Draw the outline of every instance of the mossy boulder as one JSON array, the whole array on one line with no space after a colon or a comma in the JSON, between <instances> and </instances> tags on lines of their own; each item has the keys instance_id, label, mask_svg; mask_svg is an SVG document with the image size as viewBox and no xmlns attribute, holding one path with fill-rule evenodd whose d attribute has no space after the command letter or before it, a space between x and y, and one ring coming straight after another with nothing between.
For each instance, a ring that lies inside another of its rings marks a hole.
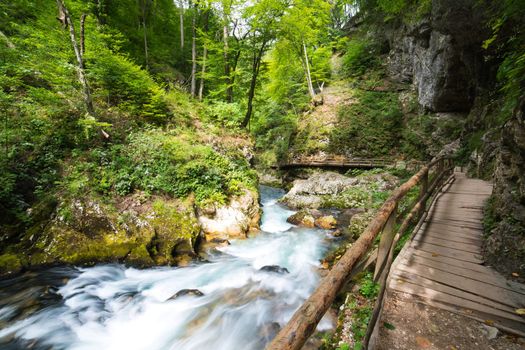
<instances>
[{"instance_id":1,"label":"mossy boulder","mask_svg":"<svg viewBox=\"0 0 525 350\"><path fill-rule=\"evenodd\" d=\"M16 273L22 270L23 266L21 261L19 257L15 254L10 253L6 253L1 255L0 256L0 276L11 273Z\"/></svg>"},{"instance_id":2,"label":"mossy boulder","mask_svg":"<svg viewBox=\"0 0 525 350\"><path fill-rule=\"evenodd\" d=\"M45 225L39 224L28 230L18 245L18 250L26 253L27 259L22 259L20 254L5 254L0 257L0 272L4 274L9 271L18 271L25 267L31 267L54 264L92 264L100 262L121 262L140 267L156 265L174 265L184 259L180 256L195 256L194 246L200 233L200 226L196 217L194 199L190 197L184 201L166 198L140 198L140 193L132 196L118 199L115 203L110 203L88 196L70 201L65 200L59 204L52 219Z\"/></svg>"},{"instance_id":3,"label":"mossy boulder","mask_svg":"<svg viewBox=\"0 0 525 350\"><path fill-rule=\"evenodd\" d=\"M52 210L51 219L37 223L24 234L18 244L8 247L0 257L0 275L32 267L59 264L89 265L101 262L118 262L139 267L145 267L157 265L186 265L197 256L196 248L202 231L210 241L214 238L245 238L250 230L258 227L260 212L257 191L245 190L242 195L232 197L228 205L209 204L207 209L199 209L193 196L189 196L185 199L177 199L164 196L151 196L139 191L127 196L115 198L110 201L88 194L84 198L64 199Z\"/></svg>"}]
</instances>

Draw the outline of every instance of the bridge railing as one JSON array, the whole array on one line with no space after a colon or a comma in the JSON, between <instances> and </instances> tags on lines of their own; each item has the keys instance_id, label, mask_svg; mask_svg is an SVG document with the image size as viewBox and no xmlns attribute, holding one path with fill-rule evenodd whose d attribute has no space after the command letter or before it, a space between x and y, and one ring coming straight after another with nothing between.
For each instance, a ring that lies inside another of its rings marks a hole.
<instances>
[{"instance_id":1,"label":"bridge railing","mask_svg":"<svg viewBox=\"0 0 525 350\"><path fill-rule=\"evenodd\" d=\"M412 223L418 223L412 234L411 239L427 215L427 204L431 198L435 198L447 181L452 179L453 169L453 161L446 158L439 158L422 167L419 171L406 182L396 189L381 207L376 215L357 240L346 252L323 279L315 291L295 313L289 321L266 348L268 350L299 350L314 332L319 322L334 301L339 292L353 276L375 263L374 278L380 285L380 290L365 338L365 347L378 318L386 285L386 281L394 256L394 250L401 237L408 231ZM408 192L419 184L420 188L419 197L402 213L398 213L399 205ZM381 234L378 247L373 249L373 242Z\"/></svg>"}]
</instances>

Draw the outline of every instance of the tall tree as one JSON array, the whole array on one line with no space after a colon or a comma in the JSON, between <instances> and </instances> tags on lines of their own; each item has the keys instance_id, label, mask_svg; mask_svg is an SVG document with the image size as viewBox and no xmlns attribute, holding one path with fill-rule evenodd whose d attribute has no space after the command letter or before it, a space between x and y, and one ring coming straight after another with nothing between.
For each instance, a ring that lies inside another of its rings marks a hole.
<instances>
[{"instance_id":1,"label":"tall tree","mask_svg":"<svg viewBox=\"0 0 525 350\"><path fill-rule=\"evenodd\" d=\"M197 67L196 38L197 34L196 21L198 10L197 2L195 0L193 3L192 26L192 58L191 81L191 87L190 89L191 95L194 99L196 95L196 83Z\"/></svg>"},{"instance_id":2,"label":"tall tree","mask_svg":"<svg viewBox=\"0 0 525 350\"><path fill-rule=\"evenodd\" d=\"M144 51L145 59L146 69L149 69L149 58L148 43L147 30L147 26L146 22L149 9L149 2L152 0L139 0L139 4L141 12L141 22L143 34Z\"/></svg>"},{"instance_id":3,"label":"tall tree","mask_svg":"<svg viewBox=\"0 0 525 350\"><path fill-rule=\"evenodd\" d=\"M184 46L184 1L182 0L179 1L180 10L179 14L180 18L180 47L181 51L183 50Z\"/></svg>"},{"instance_id":4,"label":"tall tree","mask_svg":"<svg viewBox=\"0 0 525 350\"><path fill-rule=\"evenodd\" d=\"M327 28L330 18L330 3L326 0L296 0L293 6L287 8L286 12L281 22L280 39L288 42L291 50L302 63L303 68L308 91L312 99L316 98L312 80L311 64L308 52L310 47L315 47L319 45L322 40L327 34Z\"/></svg>"},{"instance_id":5,"label":"tall tree","mask_svg":"<svg viewBox=\"0 0 525 350\"><path fill-rule=\"evenodd\" d=\"M278 24L287 6L287 2L282 0L261 0L245 10L245 16L248 20L248 24L250 28L252 45L251 79L248 92L247 109L242 124L243 128L248 126L253 112L253 101L257 84L257 79L259 75L262 59L271 41L277 36Z\"/></svg>"},{"instance_id":6,"label":"tall tree","mask_svg":"<svg viewBox=\"0 0 525 350\"><path fill-rule=\"evenodd\" d=\"M59 14L57 18L61 22L64 29L69 28L69 33L70 39L75 55L77 62L77 72L79 81L83 89L83 97L87 112L90 116L95 117L95 112L88 82L86 77L83 57L84 51L84 31L85 15L82 15L83 20L81 20L81 42L81 46L79 47L73 22L69 12L63 0L56 0Z\"/></svg>"},{"instance_id":7,"label":"tall tree","mask_svg":"<svg viewBox=\"0 0 525 350\"><path fill-rule=\"evenodd\" d=\"M226 102L233 103L233 85L231 79L229 56L230 52L229 45L230 21L230 17L232 4L232 0L222 0L223 22L223 48L224 70L224 74L226 87L225 96Z\"/></svg>"},{"instance_id":8,"label":"tall tree","mask_svg":"<svg viewBox=\"0 0 525 350\"><path fill-rule=\"evenodd\" d=\"M198 97L198 98L201 102L203 98L204 88L206 69L208 49L207 41L206 38L203 41L203 50L201 68L201 72L199 88ZM205 11L204 16L204 27L203 31L204 35L207 35L208 31L209 19L209 8L205 8L204 11Z\"/></svg>"}]
</instances>

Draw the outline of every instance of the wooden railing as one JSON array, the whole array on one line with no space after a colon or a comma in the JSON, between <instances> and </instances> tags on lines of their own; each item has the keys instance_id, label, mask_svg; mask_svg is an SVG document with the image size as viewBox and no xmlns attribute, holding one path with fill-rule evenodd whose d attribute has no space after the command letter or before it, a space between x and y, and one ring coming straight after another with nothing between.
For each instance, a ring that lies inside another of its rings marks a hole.
<instances>
[{"instance_id":1,"label":"wooden railing","mask_svg":"<svg viewBox=\"0 0 525 350\"><path fill-rule=\"evenodd\" d=\"M377 214L354 244L345 253L322 281L313 293L295 313L286 325L266 348L268 350L299 350L314 332L318 323L332 304L335 298L344 285L354 276L368 267L375 262L374 280L381 286L365 339L365 343L369 338L380 311L384 294L386 281L393 260L395 247L399 240L407 231L413 222L418 222L418 227L427 215L427 203L430 198L437 196L445 182L453 172L453 162L449 159L441 158L431 162L422 168L406 182L395 190L388 200L382 205ZM420 190L418 198L402 213L398 213L399 205L408 192L420 183ZM378 247L372 250L374 240L381 232L381 237Z\"/></svg>"}]
</instances>

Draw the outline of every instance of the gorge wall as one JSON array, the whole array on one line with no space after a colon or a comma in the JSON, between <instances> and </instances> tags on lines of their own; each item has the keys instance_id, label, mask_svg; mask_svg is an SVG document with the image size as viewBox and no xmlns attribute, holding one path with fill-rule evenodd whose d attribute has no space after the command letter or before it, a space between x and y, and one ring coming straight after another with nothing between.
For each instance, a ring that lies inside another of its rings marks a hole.
<instances>
[{"instance_id":1,"label":"gorge wall","mask_svg":"<svg viewBox=\"0 0 525 350\"><path fill-rule=\"evenodd\" d=\"M430 14L413 22L386 24L382 31L390 47L387 64L387 69L391 78L399 82L412 83L421 109L430 113L457 113L466 121L462 136L462 145L469 166L475 175L484 176L494 181L495 188L485 213L486 238L485 249L487 262L507 274L514 272L525 277L525 125L524 121L525 97L521 96L521 102L506 122L499 117L507 98L500 90L502 83L497 81L497 72L502 60L486 58L490 55L483 47L483 42L491 37L490 23L492 14L488 4L471 0L433 0Z\"/></svg>"}]
</instances>

